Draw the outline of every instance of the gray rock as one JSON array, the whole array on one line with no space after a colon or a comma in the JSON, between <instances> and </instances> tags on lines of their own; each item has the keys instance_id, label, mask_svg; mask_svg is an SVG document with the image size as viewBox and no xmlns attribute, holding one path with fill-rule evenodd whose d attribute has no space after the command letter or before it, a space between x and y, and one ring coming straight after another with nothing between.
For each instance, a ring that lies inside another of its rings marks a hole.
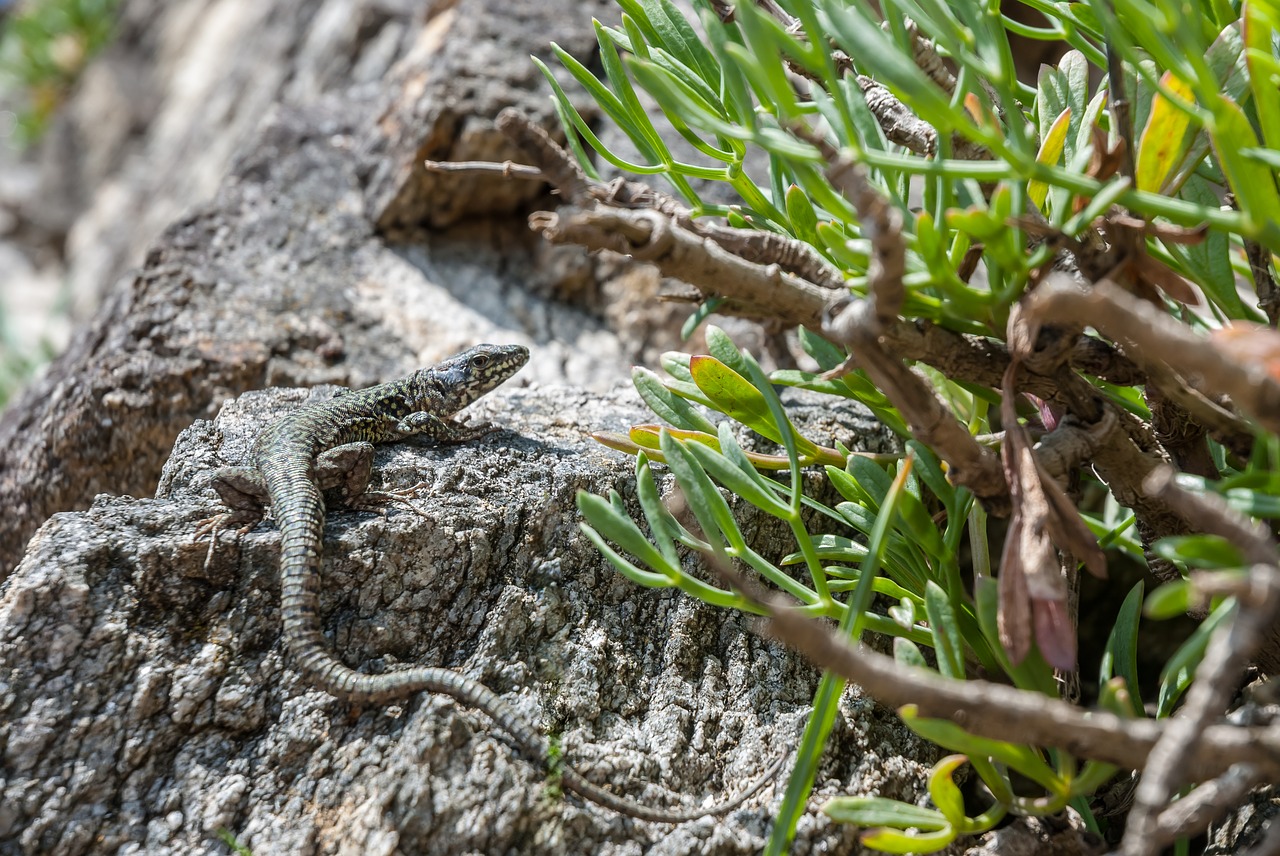
<instances>
[{"instance_id":1,"label":"gray rock","mask_svg":"<svg viewBox=\"0 0 1280 856\"><path fill-rule=\"evenodd\" d=\"M706 818L674 827L629 821L592 806L550 798L536 768L514 754L485 717L440 696L417 697L382 709L354 709L299 681L282 649L278 617L278 535L269 521L236 541L223 536L206 565L207 543L192 540L197 521L218 509L207 479L215 466L242 463L259 425L321 391L279 390L247 394L182 432L154 499L100 496L89 511L58 514L40 529L0 598L0 853L217 852L216 836L224 829L255 853L754 853L762 847L784 781L723 819ZM508 386L472 408L505 429L471 445L440 447L409 443L380 448L377 471L384 487L428 483L415 513L394 505L387 516L335 510L326 527L322 596L325 632L337 656L355 668L390 669L409 662L445 665L481 680L563 741L569 761L596 781L650 803L682 807L734 793L755 776L797 735L816 683L817 672L797 657L748 631L743 616L704 606L676 592L641 590L612 569L578 531L575 491L633 493L633 462L590 441L586 429L618 430L648 418L633 393ZM847 694L816 795L856 791L916 800L936 749L908 734L893 714L854 692ZM793 852L854 852L852 832L809 816ZM750 508L739 510L765 556L788 550L778 527L754 524Z\"/></svg>"}]
</instances>

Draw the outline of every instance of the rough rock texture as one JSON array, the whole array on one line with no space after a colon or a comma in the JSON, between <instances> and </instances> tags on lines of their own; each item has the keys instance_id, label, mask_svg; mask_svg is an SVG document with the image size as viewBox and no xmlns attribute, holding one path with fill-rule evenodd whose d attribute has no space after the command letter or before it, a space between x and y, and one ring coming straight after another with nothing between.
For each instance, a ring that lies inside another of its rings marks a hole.
<instances>
[{"instance_id":1,"label":"rough rock texture","mask_svg":"<svg viewBox=\"0 0 1280 856\"><path fill-rule=\"evenodd\" d=\"M278 612L278 534L270 524L218 545L206 567L207 543L191 539L196 522L218 506L207 479L217 465L241 463L261 422L321 391L279 390L248 394L182 433L155 499L101 496L89 511L59 514L41 528L0 600L0 768L6 771L0 802L0 852L103 853L136 843L149 853L206 852L225 829L255 853L754 853L761 847L778 790L721 820L705 819L673 827L627 821L594 807L548 799L536 768L515 756L484 717L440 696L412 699L385 709L355 709L301 683L281 649ZM813 667L747 631L741 616L708 608L674 592L641 591L612 570L577 531L576 490L629 490L632 463L585 437L580 421L614 431L645 416L634 396L549 388L499 390L473 409L507 429L467 446L396 445L379 451L379 473L384 486L431 485L417 504L429 520L397 507L387 516L335 511L327 525L322 605L327 636L344 662L371 670L412 662L445 664L482 680L561 737L572 762L598 781L655 804L682 804L735 791L752 778L794 737L817 680ZM849 694L816 793L862 792L915 800L936 752L904 730L893 713ZM853 852L850 832L807 817L794 852ZM766 555L786 549L783 526L744 522Z\"/></svg>"},{"instance_id":2,"label":"rough rock texture","mask_svg":"<svg viewBox=\"0 0 1280 856\"><path fill-rule=\"evenodd\" d=\"M464 86L475 109L498 109L522 94L533 112L544 107L547 92L535 90L527 55L556 38L569 49L590 55L589 10L570 0L526 4L559 25L555 32L528 29L528 21L497 12L494 3L465 0L435 8L425 23L395 3L279 0L245 11L233 0L207 7L193 2L180 9L153 10L160 34L182 25L199 34L177 46L216 52L215 34L244 34L246 57L271 63L279 51L295 60L292 78L274 70L265 85L238 67L221 74L205 59L205 77L188 81L196 66L172 65L164 94L197 97L174 115L161 110L147 134L144 152L117 153L121 170L110 180L78 181L75 188L99 188L74 228L85 228L115 181L143 200L155 175L167 192L157 192L152 206L189 205L202 194L167 174L226 168L224 148L241 150L214 197L171 224L148 252L141 270L107 290L104 304L63 355L0 416L0 504L13 511L0 520L0 573L8 573L33 530L53 512L84 507L97 492L148 494L177 433L196 418L209 417L223 398L254 387L334 381L361 385L397 374L486 337L546 344L531 370L534 376L605 388L624 373L628 352L600 314L548 301L558 277L589 277L583 254L548 254L530 237L522 214L461 225L449 235L420 233L393 245L375 234L364 182L386 162L409 163L405 127L398 127L386 154L374 142L379 129L393 130L388 111L408 98L395 84L375 85L402 47L408 54L386 77L408 88L419 76ZM485 60L486 79L453 76L478 18L505 35L508 51ZM434 116L406 117L423 141L456 132L457 114L440 108ZM475 116L450 153L456 157L482 157L493 150ZM153 221L136 208L116 206L102 221L137 238ZM102 232L95 240L126 257L129 243ZM125 19L137 23L151 4L133 0ZM442 103L456 104L462 92L436 90ZM362 33L366 41L338 50L337 43Z\"/></svg>"}]
</instances>

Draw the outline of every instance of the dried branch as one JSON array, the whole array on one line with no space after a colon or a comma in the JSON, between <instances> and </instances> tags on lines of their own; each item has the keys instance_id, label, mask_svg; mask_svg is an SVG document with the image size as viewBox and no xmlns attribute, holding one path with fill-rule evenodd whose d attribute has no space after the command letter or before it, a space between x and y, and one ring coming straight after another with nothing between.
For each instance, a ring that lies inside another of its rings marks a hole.
<instances>
[{"instance_id":1,"label":"dried branch","mask_svg":"<svg viewBox=\"0 0 1280 856\"><path fill-rule=\"evenodd\" d=\"M1248 412L1269 431L1280 432L1280 384L1257 365L1247 365L1231 358L1210 340L1197 334L1152 304L1134 297L1112 283L1102 279L1087 290L1081 290L1064 277L1051 275L1029 297L1028 310L1041 317L1068 318L1090 325L1120 345L1128 356L1152 378L1165 377L1170 368L1189 384L1208 396L1226 393L1236 406ZM1176 401L1176 384L1162 385L1162 391Z\"/></svg>"},{"instance_id":2,"label":"dried branch","mask_svg":"<svg viewBox=\"0 0 1280 856\"><path fill-rule=\"evenodd\" d=\"M917 67L927 75L938 87L949 95L954 95L957 82L955 77L950 71L937 51L935 42L920 33L918 23L909 17L903 20L904 29L911 38L912 58Z\"/></svg>"},{"instance_id":3,"label":"dried branch","mask_svg":"<svg viewBox=\"0 0 1280 856\"><path fill-rule=\"evenodd\" d=\"M1147 771L1138 786L1123 845L1126 856L1152 856L1173 839L1161 840L1159 812L1182 784L1200 776L1199 763L1192 761L1195 745L1213 720L1223 715L1238 685L1246 663L1271 632L1280 606L1280 571L1272 564L1254 566L1250 571L1251 597L1237 603L1234 621L1217 629L1211 637L1180 716L1171 719L1149 755Z\"/></svg>"},{"instance_id":4,"label":"dried branch","mask_svg":"<svg viewBox=\"0 0 1280 856\"><path fill-rule=\"evenodd\" d=\"M730 302L729 308L744 316L762 318L786 318L788 322L818 327L823 309L832 292L783 271L778 266L754 264L724 249L718 243L682 227L658 212L642 209L632 210L603 207L584 209L567 206L556 212L537 212L529 217L530 227L551 242L578 244L593 250L609 249L654 264L664 276L674 277L694 285L706 296L722 296Z\"/></svg>"},{"instance_id":5,"label":"dried branch","mask_svg":"<svg viewBox=\"0 0 1280 856\"><path fill-rule=\"evenodd\" d=\"M980 680L951 680L924 669L904 665L861 644L852 643L828 625L807 616L780 597L766 592L727 566L707 556L708 563L728 583L768 614L760 629L803 654L821 668L833 671L861 688L882 703L891 706L912 705L920 716L948 719L974 735L1061 748L1078 757L1101 760L1128 769L1144 769L1149 753L1168 727L1169 720L1125 719L1103 711L1085 711L1054 698ZM1280 728L1209 725L1190 747L1190 761L1196 782L1210 779L1236 764L1251 763L1266 777L1280 777Z\"/></svg>"},{"instance_id":6,"label":"dried branch","mask_svg":"<svg viewBox=\"0 0 1280 856\"><path fill-rule=\"evenodd\" d=\"M874 302L877 333L897 318L905 298L903 279L905 272L905 243L902 237L902 214L868 180L865 168L841 153L836 153L828 146L823 146L824 154L835 158L828 160L826 175L831 184L852 203L858 215L862 236L872 244L872 255L867 272L868 299Z\"/></svg>"},{"instance_id":7,"label":"dried branch","mask_svg":"<svg viewBox=\"0 0 1280 856\"><path fill-rule=\"evenodd\" d=\"M529 180L549 181L547 175L537 167L515 163L511 161L497 162L475 161L442 161L426 160L422 163L428 171L446 173L492 173L504 178L511 178Z\"/></svg>"},{"instance_id":8,"label":"dried branch","mask_svg":"<svg viewBox=\"0 0 1280 856\"><path fill-rule=\"evenodd\" d=\"M1258 306L1264 311L1272 328L1276 328L1280 323L1280 291L1271 273L1270 252L1255 240L1244 238L1244 244L1256 293L1259 299Z\"/></svg>"},{"instance_id":9,"label":"dried branch","mask_svg":"<svg viewBox=\"0 0 1280 856\"><path fill-rule=\"evenodd\" d=\"M588 208L596 203L609 207L654 210L672 219L682 228L714 241L726 250L761 265L773 264L816 285L835 289L844 286L844 275L806 243L777 233L754 229L738 229L694 218L691 210L676 199L639 182L620 179L607 183L592 180L583 172L570 153L557 144L543 128L515 109L509 108L501 112L496 121L497 127L533 158L537 169L570 204ZM523 173L518 177L530 177Z\"/></svg>"},{"instance_id":10,"label":"dried branch","mask_svg":"<svg viewBox=\"0 0 1280 856\"><path fill-rule=\"evenodd\" d=\"M885 87L871 77L860 74L855 78L862 92L868 108L890 142L904 147L916 154L929 157L937 152L937 131L928 123L919 117Z\"/></svg>"},{"instance_id":11,"label":"dried branch","mask_svg":"<svg viewBox=\"0 0 1280 856\"><path fill-rule=\"evenodd\" d=\"M1266 778L1254 764L1242 763L1228 768L1222 775L1200 784L1190 793L1178 799L1162 811L1157 818L1153 836L1157 840L1170 843L1181 837L1194 837L1208 828L1210 824L1238 806L1254 788L1265 782Z\"/></svg>"},{"instance_id":12,"label":"dried branch","mask_svg":"<svg viewBox=\"0 0 1280 856\"><path fill-rule=\"evenodd\" d=\"M1160 812L1179 787L1190 777L1190 745L1211 721L1223 715L1239 683L1244 667L1253 654L1276 637L1275 617L1280 610L1280 571L1275 567L1280 556L1273 538L1263 527L1238 515L1216 496L1191 493L1178 487L1171 467L1155 470L1145 484L1149 494L1159 496L1187 520L1195 522L1197 529L1224 537L1240 548L1254 565L1249 574L1248 594L1239 599L1235 621L1214 631L1180 716L1173 718L1150 755L1148 770L1138 787L1124 842L1126 856L1151 856L1179 836L1188 830L1174 821L1183 815L1170 809ZM1222 807L1211 792L1203 797L1206 806Z\"/></svg>"},{"instance_id":13,"label":"dried branch","mask_svg":"<svg viewBox=\"0 0 1280 856\"><path fill-rule=\"evenodd\" d=\"M872 242L872 262L868 269L867 298L844 297L829 304L822 316L822 330L831 340L846 346L858 365L901 413L915 438L936 451L949 464L951 477L971 490L992 513L1002 515L1008 512L1008 489L996 454L979 444L936 395L926 380L907 367L899 356L888 353L881 343L881 332L896 323L905 294L902 278L905 267L905 246L902 238L900 213L866 180L865 170L839 154L828 164L827 175L832 184L848 198L859 214L864 236Z\"/></svg>"},{"instance_id":14,"label":"dried branch","mask_svg":"<svg viewBox=\"0 0 1280 856\"><path fill-rule=\"evenodd\" d=\"M899 356L887 352L875 332L873 308L865 302L851 297L832 303L822 321L823 334L847 347L856 358L857 364L902 414L915 438L931 448L948 463L951 478L969 488L992 514L1003 516L1008 514L1008 492L997 455L990 449L979 444L936 395L926 380L907 367Z\"/></svg>"},{"instance_id":15,"label":"dried branch","mask_svg":"<svg viewBox=\"0 0 1280 856\"><path fill-rule=\"evenodd\" d=\"M1244 516L1230 507L1222 497L1211 493L1195 493L1182 489L1175 481L1176 471L1173 467L1163 466L1155 469L1145 481L1144 490L1151 496L1161 500L1199 531L1220 536L1238 548L1249 564L1276 564L1280 556L1278 545L1265 526Z\"/></svg>"},{"instance_id":16,"label":"dried branch","mask_svg":"<svg viewBox=\"0 0 1280 856\"><path fill-rule=\"evenodd\" d=\"M1113 345L1095 337L1085 335L1077 339L1070 358L1070 367L1083 374L1094 376L1113 384L1121 386L1134 386L1146 384L1146 375L1129 359L1117 351Z\"/></svg>"},{"instance_id":17,"label":"dried branch","mask_svg":"<svg viewBox=\"0 0 1280 856\"><path fill-rule=\"evenodd\" d=\"M549 183L559 191L565 199L574 204L583 204L590 195L595 184L586 174L573 157L551 138L545 129L514 108L506 108L500 112L495 121L496 127L522 150L530 155Z\"/></svg>"},{"instance_id":18,"label":"dried branch","mask_svg":"<svg viewBox=\"0 0 1280 856\"><path fill-rule=\"evenodd\" d=\"M936 129L918 116L889 90L873 78L856 72L854 60L841 50L833 48L829 52L838 75L853 74L870 111L888 140L926 158L935 155L938 147ZM912 57L917 66L948 95L954 95L956 81L937 52L934 42L920 34L917 23L909 18L904 23L912 39ZM992 158L991 151L957 133L952 135L952 155L960 159L983 160ZM757 3L794 35L804 35L800 22L775 4L767 0ZM825 83L820 77L794 60L786 59L787 69L819 86Z\"/></svg>"}]
</instances>

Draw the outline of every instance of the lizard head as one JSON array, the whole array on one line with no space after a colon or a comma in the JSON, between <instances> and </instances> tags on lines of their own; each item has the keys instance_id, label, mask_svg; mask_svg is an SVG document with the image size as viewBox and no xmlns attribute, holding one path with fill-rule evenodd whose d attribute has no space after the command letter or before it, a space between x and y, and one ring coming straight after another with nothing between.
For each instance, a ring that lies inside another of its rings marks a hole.
<instances>
[{"instance_id":1,"label":"lizard head","mask_svg":"<svg viewBox=\"0 0 1280 856\"><path fill-rule=\"evenodd\" d=\"M529 349L520 345L501 345L481 344L468 349L426 370L446 390L458 410L501 384L518 372L529 360Z\"/></svg>"}]
</instances>

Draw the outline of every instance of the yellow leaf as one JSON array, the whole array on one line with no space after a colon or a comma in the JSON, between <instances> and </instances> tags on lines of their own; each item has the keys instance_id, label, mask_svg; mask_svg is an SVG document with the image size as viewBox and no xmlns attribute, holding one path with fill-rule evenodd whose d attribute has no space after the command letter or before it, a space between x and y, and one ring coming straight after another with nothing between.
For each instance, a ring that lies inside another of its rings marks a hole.
<instances>
[{"instance_id":1,"label":"yellow leaf","mask_svg":"<svg viewBox=\"0 0 1280 856\"><path fill-rule=\"evenodd\" d=\"M1140 137L1135 168L1135 185L1138 190L1159 192L1169 177L1173 175L1184 159L1194 137L1188 133L1191 119L1189 114L1158 92L1154 97L1146 125ZM1166 71L1161 80L1171 92L1189 102L1194 102L1191 86Z\"/></svg>"},{"instance_id":2,"label":"yellow leaf","mask_svg":"<svg viewBox=\"0 0 1280 856\"><path fill-rule=\"evenodd\" d=\"M1069 126L1071 111L1068 107L1055 119L1046 136L1036 157L1037 162L1056 166L1062 155ZM1028 185L1027 192L1032 201L1043 213L1049 185L1040 181L1031 181Z\"/></svg>"}]
</instances>

